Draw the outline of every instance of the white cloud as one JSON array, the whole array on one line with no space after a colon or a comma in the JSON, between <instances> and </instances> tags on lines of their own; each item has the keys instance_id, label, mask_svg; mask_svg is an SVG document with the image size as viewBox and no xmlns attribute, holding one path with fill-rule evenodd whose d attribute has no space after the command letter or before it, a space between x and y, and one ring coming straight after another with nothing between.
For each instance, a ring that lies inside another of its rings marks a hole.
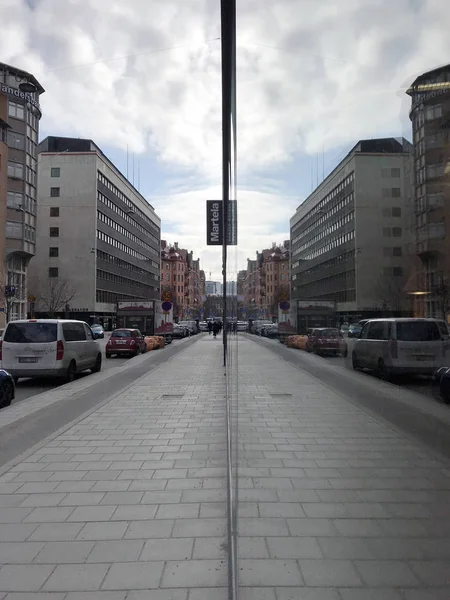
<instances>
[{"instance_id":1,"label":"white cloud","mask_svg":"<svg viewBox=\"0 0 450 600\"><path fill-rule=\"evenodd\" d=\"M204 248L204 201L210 191L204 188L220 184L221 142L219 3L208 0L85 0L76 3L57 0L34 0L35 10L28 9L24 0L2 0L1 60L31 70L47 89L42 99L45 130L61 134L92 137L100 146L111 146L140 153L153 152L167 166L189 170L191 189L204 189L172 198L157 207L167 227L178 232L176 237L200 253L208 269L214 250ZM267 179L275 177L273 169L305 152L312 154L355 142L360 138L387 135L410 135L406 87L419 72L442 64L450 54L450 14L441 0L268 0L242 0L238 4L238 121L239 174L244 179L254 171L265 172ZM253 192L241 193L240 258L245 258L263 245L282 238L271 234L276 219L279 230L288 233L288 218L298 202L280 202L275 195L266 195L263 181Z\"/></svg>"}]
</instances>

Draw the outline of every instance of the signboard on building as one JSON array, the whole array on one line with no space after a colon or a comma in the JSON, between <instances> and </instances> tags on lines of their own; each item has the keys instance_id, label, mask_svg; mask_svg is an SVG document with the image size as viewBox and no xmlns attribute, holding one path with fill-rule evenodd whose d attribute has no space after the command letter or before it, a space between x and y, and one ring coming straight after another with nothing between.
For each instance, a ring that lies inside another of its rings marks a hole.
<instances>
[{"instance_id":1,"label":"signboard on building","mask_svg":"<svg viewBox=\"0 0 450 600\"><path fill-rule=\"evenodd\" d=\"M224 236L223 227L223 201L219 200L207 200L207 245L222 245ZM227 245L237 245L237 201L233 200L230 200L228 206L228 226Z\"/></svg>"},{"instance_id":2,"label":"signboard on building","mask_svg":"<svg viewBox=\"0 0 450 600\"><path fill-rule=\"evenodd\" d=\"M323 310L335 310L335 306L334 302L322 301L316 301L312 300L302 301L298 300L297 303L298 310L306 311Z\"/></svg>"},{"instance_id":3,"label":"signboard on building","mask_svg":"<svg viewBox=\"0 0 450 600\"><path fill-rule=\"evenodd\" d=\"M117 306L118 310L128 310L153 311L153 301L138 301L119 301Z\"/></svg>"}]
</instances>

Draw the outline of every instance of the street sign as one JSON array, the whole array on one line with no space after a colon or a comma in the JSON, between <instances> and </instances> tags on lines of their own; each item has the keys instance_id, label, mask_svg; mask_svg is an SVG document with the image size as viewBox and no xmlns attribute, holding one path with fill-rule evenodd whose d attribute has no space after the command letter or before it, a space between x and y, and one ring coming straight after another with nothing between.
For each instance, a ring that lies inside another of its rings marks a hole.
<instances>
[{"instance_id":1,"label":"street sign","mask_svg":"<svg viewBox=\"0 0 450 600\"><path fill-rule=\"evenodd\" d=\"M280 301L287 301L289 298L289 296L287 292L281 292L280 295Z\"/></svg>"},{"instance_id":2,"label":"street sign","mask_svg":"<svg viewBox=\"0 0 450 600\"><path fill-rule=\"evenodd\" d=\"M164 301L161 306L162 309L165 314L169 313L172 308L172 303L168 301Z\"/></svg>"},{"instance_id":3,"label":"street sign","mask_svg":"<svg viewBox=\"0 0 450 600\"><path fill-rule=\"evenodd\" d=\"M31 303L35 302L36 301L36 297L33 295L29 295L28 297L28 301Z\"/></svg>"},{"instance_id":4,"label":"street sign","mask_svg":"<svg viewBox=\"0 0 450 600\"><path fill-rule=\"evenodd\" d=\"M224 236L223 227L223 200L207 200L207 245L222 245ZM228 204L228 226L227 245L237 245L237 200L230 200Z\"/></svg>"},{"instance_id":5,"label":"street sign","mask_svg":"<svg viewBox=\"0 0 450 600\"><path fill-rule=\"evenodd\" d=\"M164 291L162 295L163 300L169 302L172 300L172 292L168 291Z\"/></svg>"},{"instance_id":6,"label":"street sign","mask_svg":"<svg viewBox=\"0 0 450 600\"><path fill-rule=\"evenodd\" d=\"M290 308L290 304L288 301L284 300L279 303L279 306L282 311L288 311Z\"/></svg>"}]
</instances>

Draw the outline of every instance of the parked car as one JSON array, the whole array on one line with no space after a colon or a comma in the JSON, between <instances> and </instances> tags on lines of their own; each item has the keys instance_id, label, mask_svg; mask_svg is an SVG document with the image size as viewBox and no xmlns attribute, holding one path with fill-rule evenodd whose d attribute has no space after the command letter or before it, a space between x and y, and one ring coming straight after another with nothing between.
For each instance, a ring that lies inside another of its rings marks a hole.
<instances>
[{"instance_id":1,"label":"parked car","mask_svg":"<svg viewBox=\"0 0 450 600\"><path fill-rule=\"evenodd\" d=\"M338 328L314 328L308 336L308 340L306 344L306 348L309 352L313 352L319 355L323 355L327 354L332 355L341 355L346 357L348 353L347 345Z\"/></svg>"},{"instance_id":2,"label":"parked car","mask_svg":"<svg viewBox=\"0 0 450 600\"><path fill-rule=\"evenodd\" d=\"M268 325L264 325L261 329L261 335L270 338L274 338L278 336L279 332L279 328L277 323L273 323Z\"/></svg>"},{"instance_id":3,"label":"parked car","mask_svg":"<svg viewBox=\"0 0 450 600\"><path fill-rule=\"evenodd\" d=\"M94 339L91 329L85 322L73 320L47 319L16 320L7 324L0 346L0 356L2 368L8 371L16 381L21 377L35 377L39 376L62 377L72 382L76 374L88 369L95 373L101 371L102 361L102 356L99 344Z\"/></svg>"},{"instance_id":4,"label":"parked car","mask_svg":"<svg viewBox=\"0 0 450 600\"><path fill-rule=\"evenodd\" d=\"M114 355L121 356L128 356L132 357L147 351L147 347L143 334L137 329L120 328L113 331L110 338L107 342L105 352L106 358L110 358Z\"/></svg>"},{"instance_id":5,"label":"parked car","mask_svg":"<svg viewBox=\"0 0 450 600\"><path fill-rule=\"evenodd\" d=\"M438 369L435 375L435 380L439 386L439 391L442 398L446 403L450 403L450 367L442 367Z\"/></svg>"},{"instance_id":6,"label":"parked car","mask_svg":"<svg viewBox=\"0 0 450 600\"><path fill-rule=\"evenodd\" d=\"M247 332L248 330L248 322L242 321L238 321L237 324L237 331L240 332Z\"/></svg>"},{"instance_id":7,"label":"parked car","mask_svg":"<svg viewBox=\"0 0 450 600\"><path fill-rule=\"evenodd\" d=\"M9 406L15 397L15 386L14 379L10 373L0 368L0 409Z\"/></svg>"},{"instance_id":8,"label":"parked car","mask_svg":"<svg viewBox=\"0 0 450 600\"><path fill-rule=\"evenodd\" d=\"M194 320L187 320L183 321L179 321L179 323L178 324L182 326L187 327L190 332L191 335L194 335L198 333L197 324L198 323Z\"/></svg>"},{"instance_id":9,"label":"parked car","mask_svg":"<svg viewBox=\"0 0 450 600\"><path fill-rule=\"evenodd\" d=\"M359 337L360 334L364 325L369 321L367 320L361 320L358 322L350 325L348 332L348 337L351 338L355 338Z\"/></svg>"},{"instance_id":10,"label":"parked car","mask_svg":"<svg viewBox=\"0 0 450 600\"><path fill-rule=\"evenodd\" d=\"M173 329L173 333L172 331L173 338L177 339L181 339L190 335L190 331L188 328L183 326L179 324L174 324Z\"/></svg>"},{"instance_id":11,"label":"parked car","mask_svg":"<svg viewBox=\"0 0 450 600\"><path fill-rule=\"evenodd\" d=\"M95 324L91 326L91 329L93 333L94 337L94 339L103 339L105 334L103 327L99 324Z\"/></svg>"},{"instance_id":12,"label":"parked car","mask_svg":"<svg viewBox=\"0 0 450 600\"><path fill-rule=\"evenodd\" d=\"M199 328L201 332L204 332L208 331L208 323L205 321L203 321L199 323Z\"/></svg>"},{"instance_id":13,"label":"parked car","mask_svg":"<svg viewBox=\"0 0 450 600\"><path fill-rule=\"evenodd\" d=\"M367 368L375 372L381 377L386 378L395 373L405 373L431 375L448 360L447 356L449 348L449 334L445 322L433 319L409 318L370 319L364 326L358 339L356 340L352 354L352 363L355 370Z\"/></svg>"}]
</instances>

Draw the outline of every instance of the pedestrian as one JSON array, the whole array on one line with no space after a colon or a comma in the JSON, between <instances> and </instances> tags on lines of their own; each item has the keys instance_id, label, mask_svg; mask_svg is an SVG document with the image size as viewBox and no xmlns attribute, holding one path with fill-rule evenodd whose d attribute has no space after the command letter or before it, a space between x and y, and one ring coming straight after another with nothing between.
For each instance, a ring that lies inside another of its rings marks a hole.
<instances>
[{"instance_id":1,"label":"pedestrian","mask_svg":"<svg viewBox=\"0 0 450 600\"><path fill-rule=\"evenodd\" d=\"M213 325L213 337L216 338L218 333L219 333L220 329L220 327L216 320Z\"/></svg>"},{"instance_id":2,"label":"pedestrian","mask_svg":"<svg viewBox=\"0 0 450 600\"><path fill-rule=\"evenodd\" d=\"M237 321L234 321L233 324L233 332L236 336L237 330Z\"/></svg>"},{"instance_id":3,"label":"pedestrian","mask_svg":"<svg viewBox=\"0 0 450 600\"><path fill-rule=\"evenodd\" d=\"M208 321L208 331L210 336L211 334L211 333L213 329L213 325L211 321Z\"/></svg>"}]
</instances>

